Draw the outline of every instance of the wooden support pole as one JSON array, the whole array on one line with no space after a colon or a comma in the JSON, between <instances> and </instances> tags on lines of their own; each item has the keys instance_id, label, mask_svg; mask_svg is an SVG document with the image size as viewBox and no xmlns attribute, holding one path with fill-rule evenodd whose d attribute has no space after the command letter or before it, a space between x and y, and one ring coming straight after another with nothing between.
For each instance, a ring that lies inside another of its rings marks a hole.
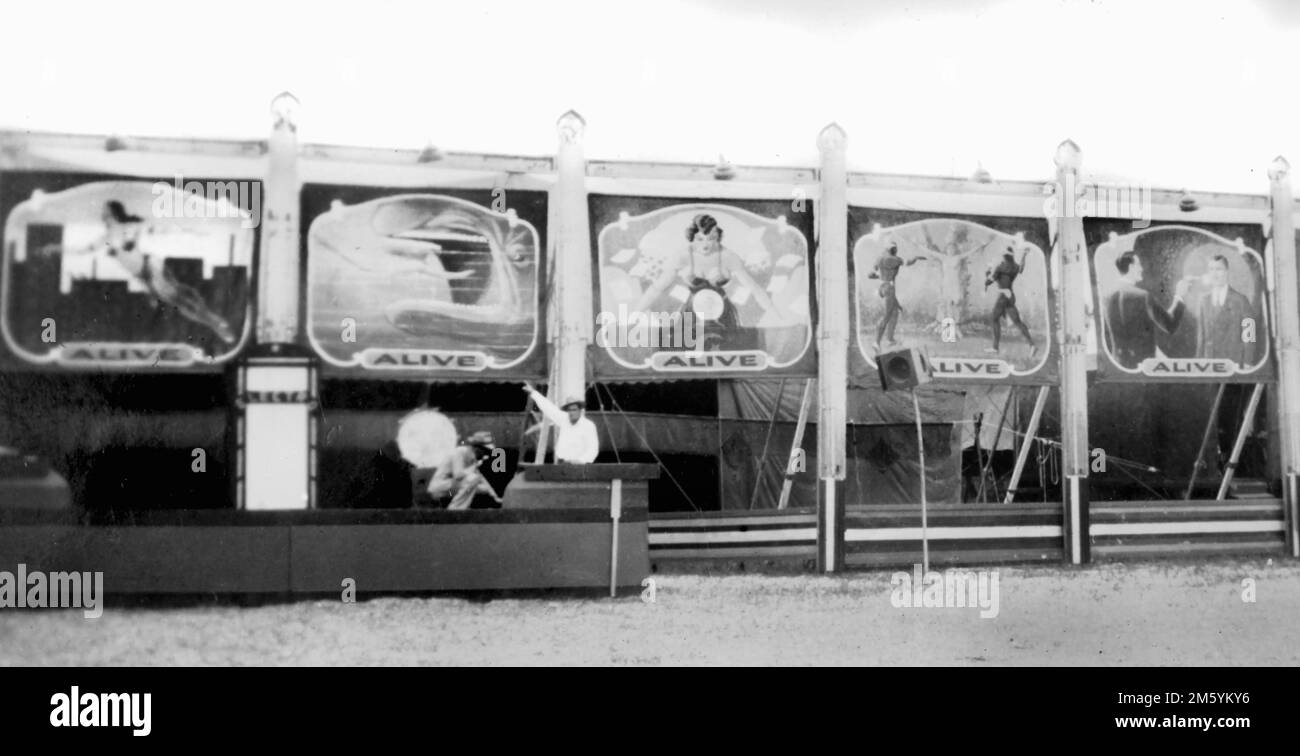
<instances>
[{"instance_id":1,"label":"wooden support pole","mask_svg":"<svg viewBox=\"0 0 1300 756\"><path fill-rule=\"evenodd\" d=\"M923 575L929 574L928 525L928 499L927 494L926 471L923 437L923 427L916 388L912 387L911 392L913 404L918 446L918 455L920 466L921 529L922 533L923 567Z\"/></svg>"},{"instance_id":2,"label":"wooden support pole","mask_svg":"<svg viewBox=\"0 0 1300 756\"><path fill-rule=\"evenodd\" d=\"M1271 230L1275 277L1278 361L1278 425L1281 435L1281 463L1283 498L1289 547L1292 557L1300 557L1300 432L1300 278L1297 274L1294 210L1289 163L1279 155L1270 167L1272 217Z\"/></svg>"},{"instance_id":3,"label":"wooden support pole","mask_svg":"<svg viewBox=\"0 0 1300 756\"><path fill-rule=\"evenodd\" d=\"M549 398L560 404L570 397L584 397L587 384L586 351L591 342L594 322L590 236L586 188L586 164L583 147L585 121L575 111L568 111L556 122L559 141L556 160L557 180L556 194L558 226L554 249L556 278L552 287L556 329L553 353L553 379L548 388Z\"/></svg>"},{"instance_id":4,"label":"wooden support pole","mask_svg":"<svg viewBox=\"0 0 1300 756\"><path fill-rule=\"evenodd\" d=\"M809 412L814 383L814 379L808 379L805 384L800 406L800 410L797 421L791 447L786 466L778 505L778 509L786 509L792 489L793 475L797 473L796 466L796 461L801 450Z\"/></svg>"},{"instance_id":5,"label":"wooden support pole","mask_svg":"<svg viewBox=\"0 0 1300 756\"><path fill-rule=\"evenodd\" d=\"M301 331L299 322L301 253L299 242L300 200L299 150L296 121L298 100L286 91L272 100L273 127L269 140L262 212L261 247L258 264L258 318L255 329L258 354L241 360L237 374L240 475L238 499L241 508L252 510L300 510L315 506L318 374L310 357L291 353ZM268 397L291 398L268 401Z\"/></svg>"},{"instance_id":6,"label":"wooden support pole","mask_svg":"<svg viewBox=\"0 0 1300 756\"><path fill-rule=\"evenodd\" d=\"M1039 427L1050 389L1049 387L1043 386L1039 390L1031 416L1009 484L1004 503L1009 504L1013 503L1028 456ZM1044 484L1040 480L1040 485Z\"/></svg>"},{"instance_id":7,"label":"wooden support pole","mask_svg":"<svg viewBox=\"0 0 1300 756\"><path fill-rule=\"evenodd\" d=\"M284 345L296 342L299 332L301 250L299 240L301 182L299 172L299 147L296 122L298 101L291 93L283 92L272 101L273 128L268 144L267 170L263 188L265 195L263 211L259 260L257 309L259 317L255 328L258 345Z\"/></svg>"},{"instance_id":8,"label":"wooden support pole","mask_svg":"<svg viewBox=\"0 0 1300 756\"><path fill-rule=\"evenodd\" d=\"M1219 411L1226 389L1227 384L1220 384L1210 411L1205 429L1184 496L1184 500L1190 500L1199 472L1204 466L1204 458L1211 440L1216 434L1216 429Z\"/></svg>"},{"instance_id":9,"label":"wooden support pole","mask_svg":"<svg viewBox=\"0 0 1300 756\"><path fill-rule=\"evenodd\" d=\"M847 363L849 339L848 213L847 196L846 133L833 122L822 130L817 141L821 158L819 215L816 264L820 318L818 324L818 432L817 443L818 473L824 497L819 496L819 572L836 572L843 569L844 525L842 519L844 504L836 499L837 485L846 478Z\"/></svg>"},{"instance_id":10,"label":"wooden support pole","mask_svg":"<svg viewBox=\"0 0 1300 756\"><path fill-rule=\"evenodd\" d=\"M622 479L613 479L611 483L611 519L612 523L611 544L610 579L610 598L616 597L617 590L619 548L619 532L621 519L622 501Z\"/></svg>"},{"instance_id":11,"label":"wooden support pole","mask_svg":"<svg viewBox=\"0 0 1300 756\"><path fill-rule=\"evenodd\" d=\"M769 448L772 434L780 409L786 385L786 379L782 378L780 383L777 397L774 404L765 437L762 452L758 460L756 473L749 504L748 509L754 509L767 465L767 455ZM721 436L719 432L719 448L721 445ZM786 472L790 469L787 463Z\"/></svg>"},{"instance_id":12,"label":"wooden support pole","mask_svg":"<svg viewBox=\"0 0 1300 756\"><path fill-rule=\"evenodd\" d=\"M1064 524L1065 528L1065 552L1070 564L1082 564L1090 561L1088 487L1088 416L1086 358L1087 290L1091 285L1082 220L1073 206L1075 191L1081 180L1081 150L1068 139L1058 147L1056 158L1056 193L1057 243L1053 254L1059 254L1061 262L1060 310L1062 314L1061 345L1061 426Z\"/></svg>"},{"instance_id":13,"label":"wooden support pole","mask_svg":"<svg viewBox=\"0 0 1300 756\"><path fill-rule=\"evenodd\" d=\"M1254 418L1263 393L1264 384L1255 384L1247 408L1238 433L1216 497L1220 501L1224 500L1235 475L1235 470L1246 441L1253 429Z\"/></svg>"}]
</instances>

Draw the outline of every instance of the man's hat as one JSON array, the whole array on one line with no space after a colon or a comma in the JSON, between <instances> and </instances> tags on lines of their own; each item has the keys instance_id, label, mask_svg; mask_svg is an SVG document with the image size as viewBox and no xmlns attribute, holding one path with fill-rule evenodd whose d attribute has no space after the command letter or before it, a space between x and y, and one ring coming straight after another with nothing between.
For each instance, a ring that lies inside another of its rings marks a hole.
<instances>
[{"instance_id":1,"label":"man's hat","mask_svg":"<svg viewBox=\"0 0 1300 756\"><path fill-rule=\"evenodd\" d=\"M570 408L575 406L580 409L585 409L585 400L577 397L571 397L561 405L561 409L567 410Z\"/></svg>"}]
</instances>

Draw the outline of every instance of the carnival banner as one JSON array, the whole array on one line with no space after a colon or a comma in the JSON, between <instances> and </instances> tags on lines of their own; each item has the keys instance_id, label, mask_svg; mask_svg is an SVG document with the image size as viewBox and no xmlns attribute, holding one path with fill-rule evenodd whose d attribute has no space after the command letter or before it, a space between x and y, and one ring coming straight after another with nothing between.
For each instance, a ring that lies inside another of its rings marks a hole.
<instances>
[{"instance_id":1,"label":"carnival banner","mask_svg":"<svg viewBox=\"0 0 1300 756\"><path fill-rule=\"evenodd\" d=\"M1136 231L1128 220L1086 219L1084 226L1091 257L1097 300L1097 326L1101 335L1100 375L1107 380L1230 382L1255 382L1272 379L1270 331L1262 230L1258 225L1205 224L1191 225L1157 223Z\"/></svg>"},{"instance_id":2,"label":"carnival banner","mask_svg":"<svg viewBox=\"0 0 1300 756\"><path fill-rule=\"evenodd\" d=\"M850 374L858 385L878 385L876 356L882 352L911 347L923 348L929 355L936 382L1039 384L1055 381L1054 297L1049 283L1048 228L1044 218L941 215L908 211L850 207L850 263L854 283L853 334L850 350Z\"/></svg>"},{"instance_id":3,"label":"carnival banner","mask_svg":"<svg viewBox=\"0 0 1300 756\"><path fill-rule=\"evenodd\" d=\"M3 271L0 283L0 330L7 350L20 365L105 369L213 369L234 357L250 335L250 288L261 213L261 182L250 180L133 179L56 172L6 171L0 178L0 215L3 219Z\"/></svg>"},{"instance_id":4,"label":"carnival banner","mask_svg":"<svg viewBox=\"0 0 1300 756\"><path fill-rule=\"evenodd\" d=\"M592 195L590 199L597 308L593 365L597 375L668 379L773 375L813 376L817 368L813 343L812 204L806 201L744 201L708 202Z\"/></svg>"},{"instance_id":5,"label":"carnival banner","mask_svg":"<svg viewBox=\"0 0 1300 756\"><path fill-rule=\"evenodd\" d=\"M511 190L419 190L308 184L303 191L307 271L306 322L309 341L328 369L354 371L379 377L397 376L462 380L500 380L544 377L545 370L542 299L547 201L545 192Z\"/></svg>"}]
</instances>

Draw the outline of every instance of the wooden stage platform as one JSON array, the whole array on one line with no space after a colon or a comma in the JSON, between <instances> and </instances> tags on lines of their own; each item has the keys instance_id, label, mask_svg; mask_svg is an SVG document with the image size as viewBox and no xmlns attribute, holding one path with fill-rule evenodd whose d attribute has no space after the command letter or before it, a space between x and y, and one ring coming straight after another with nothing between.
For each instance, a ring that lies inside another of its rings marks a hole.
<instances>
[{"instance_id":1,"label":"wooden stage platform","mask_svg":"<svg viewBox=\"0 0 1300 756\"><path fill-rule=\"evenodd\" d=\"M511 510L316 510L295 512L179 511L136 513L130 522L87 521L69 512L0 511L0 570L25 564L28 571L103 571L106 594L203 594L207 593L342 594L344 579L353 578L358 596L379 592L610 587L612 523L608 507ZM646 509L624 507L618 527L618 586L637 588L649 573Z\"/></svg>"}]
</instances>

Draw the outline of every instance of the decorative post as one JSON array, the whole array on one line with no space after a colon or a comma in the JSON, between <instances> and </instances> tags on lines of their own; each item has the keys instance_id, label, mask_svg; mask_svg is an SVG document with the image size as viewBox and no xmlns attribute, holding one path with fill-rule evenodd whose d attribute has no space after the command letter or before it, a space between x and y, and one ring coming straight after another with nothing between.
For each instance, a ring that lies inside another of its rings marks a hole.
<instances>
[{"instance_id":1,"label":"decorative post","mask_svg":"<svg viewBox=\"0 0 1300 756\"><path fill-rule=\"evenodd\" d=\"M263 211L259 268L257 342L263 345L295 343L299 330L300 287L299 282L300 256L299 231L300 193L301 187L298 168L297 114L299 102L290 92L283 92L272 100L273 129L268 143L268 160Z\"/></svg>"},{"instance_id":2,"label":"decorative post","mask_svg":"<svg viewBox=\"0 0 1300 756\"><path fill-rule=\"evenodd\" d=\"M1281 436L1281 463L1283 503L1286 521L1288 546L1292 557L1300 556L1300 424L1300 285L1298 281L1293 199L1289 163L1280 155L1271 164L1268 173L1271 184L1271 226L1275 277L1275 315L1277 321L1278 375L1279 392L1278 423Z\"/></svg>"},{"instance_id":3,"label":"decorative post","mask_svg":"<svg viewBox=\"0 0 1300 756\"><path fill-rule=\"evenodd\" d=\"M236 404L238 508L253 510L305 509L315 507L317 371L313 360L296 349L299 333L301 251L299 242L300 188L296 115L299 101L286 91L272 101L273 128L269 144L262 219L257 308L256 347L252 355L238 366Z\"/></svg>"},{"instance_id":4,"label":"decorative post","mask_svg":"<svg viewBox=\"0 0 1300 756\"><path fill-rule=\"evenodd\" d=\"M1061 257L1060 309L1062 314L1061 375L1061 426L1065 552L1072 565L1090 562L1088 485L1089 468L1086 345L1087 324L1086 293L1090 280L1082 219L1074 210L1075 191L1081 176L1081 152L1075 143L1067 139L1059 145L1056 155L1056 248Z\"/></svg>"},{"instance_id":5,"label":"decorative post","mask_svg":"<svg viewBox=\"0 0 1300 756\"><path fill-rule=\"evenodd\" d=\"M841 127L832 122L819 133L821 199L818 204L819 232L817 243L817 293L819 298L818 349L818 430L817 435L818 483L818 571L827 573L841 571L844 566L844 503L841 496L846 472L847 353L849 341L848 285L849 279L847 262L848 230L846 135Z\"/></svg>"},{"instance_id":6,"label":"decorative post","mask_svg":"<svg viewBox=\"0 0 1300 756\"><path fill-rule=\"evenodd\" d=\"M559 142L556 161L557 178L558 226L553 247L555 279L552 286L556 330L553 341L551 383L547 391L553 400L560 402L571 396L584 397L587 383L587 347L592 338L593 320L590 232L585 184L586 166L582 141L586 123L579 114L571 110L561 116L557 123Z\"/></svg>"}]
</instances>

